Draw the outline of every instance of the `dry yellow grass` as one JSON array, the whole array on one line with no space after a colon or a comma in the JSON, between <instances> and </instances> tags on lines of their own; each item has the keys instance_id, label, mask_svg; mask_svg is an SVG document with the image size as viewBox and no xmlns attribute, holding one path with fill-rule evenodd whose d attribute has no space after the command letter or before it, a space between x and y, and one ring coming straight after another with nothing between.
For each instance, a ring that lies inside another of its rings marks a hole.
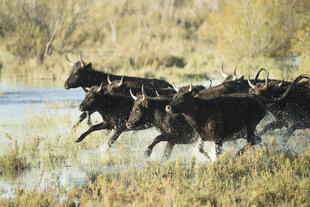
<instances>
[{"instance_id":1,"label":"dry yellow grass","mask_svg":"<svg viewBox=\"0 0 310 207\"><path fill-rule=\"evenodd\" d=\"M52 117L48 117L43 114L30 115L26 122L14 124L18 126L27 128L32 131L30 136L25 140L16 141L13 136L8 136L10 143L6 151L0 157L0 174L4 176L15 175L27 168L35 168L39 166L46 173L70 163L77 166L81 165L94 170L89 171L88 185L83 187L73 186L62 187L59 181L50 181L43 190L39 186L31 190L18 185L13 199L0 198L0 206L73 206L77 204L84 206L202 206L307 206L310 201L310 148L305 147L303 152L293 155L280 152L272 138L269 147L262 147L250 150L240 157L232 157L230 151L225 153L213 163L205 163L197 162L195 157L185 159L181 157L175 160L160 162L143 159L143 150L153 136L137 139L135 134L128 133L123 135L112 148L111 152L91 153L88 157L87 163L82 160L83 156L81 152L87 150L95 150L106 142L111 134L107 132L95 133L79 144L73 143L79 134L86 127L78 128L76 132L54 132L58 130L69 129L73 123L67 114L56 114ZM107 166L116 167L126 164L127 168L110 172L98 172L98 168ZM299 142L300 137L292 137L293 141ZM130 151L131 148L140 148L142 151ZM138 168L136 163L143 163Z\"/></svg>"}]
</instances>

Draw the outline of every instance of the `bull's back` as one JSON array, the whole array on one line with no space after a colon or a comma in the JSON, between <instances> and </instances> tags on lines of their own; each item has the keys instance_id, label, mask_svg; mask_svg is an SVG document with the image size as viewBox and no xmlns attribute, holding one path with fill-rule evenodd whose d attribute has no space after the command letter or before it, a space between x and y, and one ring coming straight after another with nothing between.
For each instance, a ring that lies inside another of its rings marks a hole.
<instances>
[{"instance_id":1,"label":"bull's back","mask_svg":"<svg viewBox=\"0 0 310 207\"><path fill-rule=\"evenodd\" d=\"M226 137L238 132L244 128L248 125L252 123L258 123L262 119L265 114L265 111L262 105L258 101L253 98L246 95L229 95L219 97L209 100L202 100L200 108L204 108L205 113L202 113L201 116L205 116L205 118L199 126L203 128L199 130L211 140L218 139L216 138Z\"/></svg>"}]
</instances>

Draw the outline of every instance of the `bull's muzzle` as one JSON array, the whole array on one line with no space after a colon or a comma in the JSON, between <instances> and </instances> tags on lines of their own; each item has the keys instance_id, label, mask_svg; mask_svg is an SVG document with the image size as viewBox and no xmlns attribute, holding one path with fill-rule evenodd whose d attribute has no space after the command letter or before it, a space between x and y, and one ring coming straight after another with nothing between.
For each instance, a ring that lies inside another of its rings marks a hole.
<instances>
[{"instance_id":1,"label":"bull's muzzle","mask_svg":"<svg viewBox=\"0 0 310 207\"><path fill-rule=\"evenodd\" d=\"M166 112L171 113L172 113L172 109L170 105L166 105L166 109L165 107Z\"/></svg>"},{"instance_id":2,"label":"bull's muzzle","mask_svg":"<svg viewBox=\"0 0 310 207\"><path fill-rule=\"evenodd\" d=\"M126 124L127 129L131 129L132 127L132 126L128 121Z\"/></svg>"},{"instance_id":3,"label":"bull's muzzle","mask_svg":"<svg viewBox=\"0 0 310 207\"><path fill-rule=\"evenodd\" d=\"M65 89L69 89L69 87L67 83L64 83L64 87Z\"/></svg>"}]
</instances>

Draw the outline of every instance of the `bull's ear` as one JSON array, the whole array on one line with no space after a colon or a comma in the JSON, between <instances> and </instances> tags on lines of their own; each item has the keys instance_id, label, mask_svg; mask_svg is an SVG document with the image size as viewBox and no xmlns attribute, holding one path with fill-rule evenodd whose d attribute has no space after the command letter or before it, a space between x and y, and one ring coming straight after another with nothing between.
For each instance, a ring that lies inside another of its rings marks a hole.
<instances>
[{"instance_id":1,"label":"bull's ear","mask_svg":"<svg viewBox=\"0 0 310 207\"><path fill-rule=\"evenodd\" d=\"M194 97L198 97L199 95L199 89L198 91L196 87L195 89L192 89L192 91L190 93L191 96Z\"/></svg>"},{"instance_id":2,"label":"bull's ear","mask_svg":"<svg viewBox=\"0 0 310 207\"><path fill-rule=\"evenodd\" d=\"M146 108L148 107L148 103L146 99L144 99L142 103L142 106Z\"/></svg>"}]
</instances>

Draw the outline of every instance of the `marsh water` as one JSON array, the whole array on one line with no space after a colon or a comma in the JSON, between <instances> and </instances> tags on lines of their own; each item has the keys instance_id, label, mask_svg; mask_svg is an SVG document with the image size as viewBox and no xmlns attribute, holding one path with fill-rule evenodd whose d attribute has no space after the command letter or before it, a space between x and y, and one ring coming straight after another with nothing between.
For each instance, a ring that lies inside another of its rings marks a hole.
<instances>
[{"instance_id":1,"label":"marsh water","mask_svg":"<svg viewBox=\"0 0 310 207\"><path fill-rule=\"evenodd\" d=\"M42 81L34 83L29 82L1 80L0 84L0 149L0 155L7 151L8 145L12 141L6 137L10 136L19 141L25 141L27 137L32 135L32 130L41 131L33 127L25 126L21 123L28 121L32 117L38 114L45 117L52 117L56 114L64 114L74 121L77 120L80 113L77 109L78 104L81 102L85 94L81 88L66 90L60 85L50 81ZM13 197L16 186L21 185L31 189L35 187L45 188L46 180L52 180L58 177L58 181L62 186L79 185L87 185L87 174L92 170L103 172L110 171L118 171L126 168L129 166L121 165L116 167L104 166L99 166L91 169L84 167L67 164L64 167L55 169L49 172L43 171L37 168L24 171L18 175L9 178L0 176L0 197ZM82 150L79 154L82 160L81 162L87 163L93 154L99 154L105 156L101 148L90 150ZM50 129L47 131L42 130L42 138L48 133L59 133L61 134L70 133L70 128L60 127ZM150 141L158 132L152 128L138 133L137 136L150 137ZM143 154L144 149L130 149L132 150L139 151ZM137 163L135 167L142 167L143 163ZM199 152L195 149L197 155Z\"/></svg>"},{"instance_id":2,"label":"marsh water","mask_svg":"<svg viewBox=\"0 0 310 207\"><path fill-rule=\"evenodd\" d=\"M74 118L78 116L78 112L75 110L70 110L80 102L83 97L84 92L80 89L69 90L65 90L53 82L49 81L42 81L38 83L2 80L0 82L0 138L0 154L2 154L6 149L10 140L5 137L9 135L18 139L23 139L31 133L31 129L26 128L15 123L21 123L27 120L29 116L41 113L45 113L48 116L53 116L54 113L69 110L73 112L69 114ZM7 179L0 176L0 197L11 197L14 193L14 184L18 183L23 185L30 186L35 183L38 183L36 174L41 173L36 169L31 169L19 175L14 179ZM84 172L80 170L76 170L73 168L62 169L64 176L71 173L70 178L73 183L82 184L86 181L86 176ZM60 108L53 107L54 104L64 106ZM70 184L65 180L63 180L64 184Z\"/></svg>"},{"instance_id":3,"label":"marsh water","mask_svg":"<svg viewBox=\"0 0 310 207\"><path fill-rule=\"evenodd\" d=\"M6 138L8 135L18 139L24 139L31 134L33 129L24 127L15 123L22 123L31 117L42 113L47 117L51 117L63 113L73 120L77 120L80 113L77 109L78 104L81 102L85 94L82 89L77 89L65 90L61 85L48 81L42 81L38 83L27 83L19 81L14 82L10 81L2 80L0 84L0 155L5 151L10 140ZM8 179L0 176L0 197L12 197L14 194L15 185L22 185L28 188L33 188L39 186L44 189L45 180L52 180L57 175L60 185L87 185L87 173L92 170L103 172L106 171L117 171L128 168L125 164L116 167L102 166L97 166L97 169L67 164L61 168L57 168L48 173L43 172L39 169L33 169L27 170L12 179ZM100 149L84 150L79 153L83 163L88 163L88 157L100 150L100 155L104 155L101 148ZM150 139L159 133L153 129L138 132L137 136L149 137ZM62 127L42 132L42 136L46 133L68 133L69 129ZM232 146L238 147L244 144L244 139L233 143L227 143L225 148ZM191 149L196 157L203 159L194 144ZM214 145L208 143L206 147L210 151L214 151ZM137 163L135 167L143 167L143 163ZM130 149L141 151L141 155L145 149ZM202 84L208 86L208 82Z\"/></svg>"}]
</instances>

